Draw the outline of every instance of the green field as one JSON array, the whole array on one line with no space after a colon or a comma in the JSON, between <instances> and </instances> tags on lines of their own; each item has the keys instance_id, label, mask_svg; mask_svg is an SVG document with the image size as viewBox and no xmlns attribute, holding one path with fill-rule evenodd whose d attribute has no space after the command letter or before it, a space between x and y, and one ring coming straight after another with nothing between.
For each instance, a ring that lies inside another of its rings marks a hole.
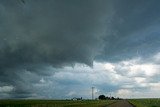
<instances>
[{"instance_id":1,"label":"green field","mask_svg":"<svg viewBox=\"0 0 160 107\"><path fill-rule=\"evenodd\" d=\"M156 98L158 99L134 99L128 101L137 107L160 107L160 99Z\"/></svg>"},{"instance_id":2,"label":"green field","mask_svg":"<svg viewBox=\"0 0 160 107\"><path fill-rule=\"evenodd\" d=\"M0 107L104 107L115 102L116 101L110 100L86 100L80 101L64 100L0 100Z\"/></svg>"}]
</instances>

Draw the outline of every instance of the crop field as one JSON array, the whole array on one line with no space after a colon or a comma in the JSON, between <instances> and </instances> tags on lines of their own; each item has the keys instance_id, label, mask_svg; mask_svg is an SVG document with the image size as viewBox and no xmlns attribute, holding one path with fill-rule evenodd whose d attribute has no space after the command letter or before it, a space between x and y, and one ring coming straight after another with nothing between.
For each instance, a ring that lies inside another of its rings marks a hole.
<instances>
[{"instance_id":1,"label":"crop field","mask_svg":"<svg viewBox=\"0 0 160 107\"><path fill-rule=\"evenodd\" d=\"M128 101L137 107L160 107L160 99L156 98L158 99L134 99Z\"/></svg>"},{"instance_id":2,"label":"crop field","mask_svg":"<svg viewBox=\"0 0 160 107\"><path fill-rule=\"evenodd\" d=\"M111 104L115 102L114 100L88 100L77 101L67 100L0 100L0 107L103 107Z\"/></svg>"}]
</instances>

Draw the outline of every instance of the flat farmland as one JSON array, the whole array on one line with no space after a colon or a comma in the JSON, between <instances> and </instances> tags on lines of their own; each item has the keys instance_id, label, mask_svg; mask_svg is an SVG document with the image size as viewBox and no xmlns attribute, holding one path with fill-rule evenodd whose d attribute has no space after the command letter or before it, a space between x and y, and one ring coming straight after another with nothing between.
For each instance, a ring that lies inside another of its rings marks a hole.
<instances>
[{"instance_id":1,"label":"flat farmland","mask_svg":"<svg viewBox=\"0 0 160 107\"><path fill-rule=\"evenodd\" d=\"M84 100L80 101L64 100L0 100L0 107L106 107L106 106L114 103L115 102L117 101L111 100Z\"/></svg>"},{"instance_id":2,"label":"flat farmland","mask_svg":"<svg viewBox=\"0 0 160 107\"><path fill-rule=\"evenodd\" d=\"M128 103L128 107L132 106L135 107L160 107L160 99L156 98L158 99L131 99L124 101L126 100L84 100L80 101L64 100L0 100L0 107L123 107L121 106L128 102L132 104L133 105L129 105ZM119 104L121 105L116 105Z\"/></svg>"},{"instance_id":3,"label":"flat farmland","mask_svg":"<svg viewBox=\"0 0 160 107\"><path fill-rule=\"evenodd\" d=\"M128 101L137 107L160 107L160 99L158 98L154 98L156 99L132 99Z\"/></svg>"}]
</instances>

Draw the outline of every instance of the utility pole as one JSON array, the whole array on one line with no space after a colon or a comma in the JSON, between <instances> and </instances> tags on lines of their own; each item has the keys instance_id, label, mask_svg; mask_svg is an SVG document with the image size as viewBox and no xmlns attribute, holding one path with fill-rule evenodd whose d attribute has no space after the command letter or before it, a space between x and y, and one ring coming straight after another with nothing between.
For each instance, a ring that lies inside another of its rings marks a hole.
<instances>
[{"instance_id":1,"label":"utility pole","mask_svg":"<svg viewBox=\"0 0 160 107\"><path fill-rule=\"evenodd\" d=\"M92 87L92 100L94 100L94 88L96 87Z\"/></svg>"}]
</instances>

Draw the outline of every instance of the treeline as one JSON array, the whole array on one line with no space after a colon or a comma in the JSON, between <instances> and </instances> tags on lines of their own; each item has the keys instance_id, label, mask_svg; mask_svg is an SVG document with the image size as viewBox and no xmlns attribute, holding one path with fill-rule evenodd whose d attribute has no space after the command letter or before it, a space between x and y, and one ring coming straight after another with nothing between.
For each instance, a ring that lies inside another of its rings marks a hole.
<instances>
[{"instance_id":1,"label":"treeline","mask_svg":"<svg viewBox=\"0 0 160 107\"><path fill-rule=\"evenodd\" d=\"M112 96L113 97L109 97L104 95L101 95L97 98L100 100L120 100L122 99L118 97L116 98Z\"/></svg>"}]
</instances>

